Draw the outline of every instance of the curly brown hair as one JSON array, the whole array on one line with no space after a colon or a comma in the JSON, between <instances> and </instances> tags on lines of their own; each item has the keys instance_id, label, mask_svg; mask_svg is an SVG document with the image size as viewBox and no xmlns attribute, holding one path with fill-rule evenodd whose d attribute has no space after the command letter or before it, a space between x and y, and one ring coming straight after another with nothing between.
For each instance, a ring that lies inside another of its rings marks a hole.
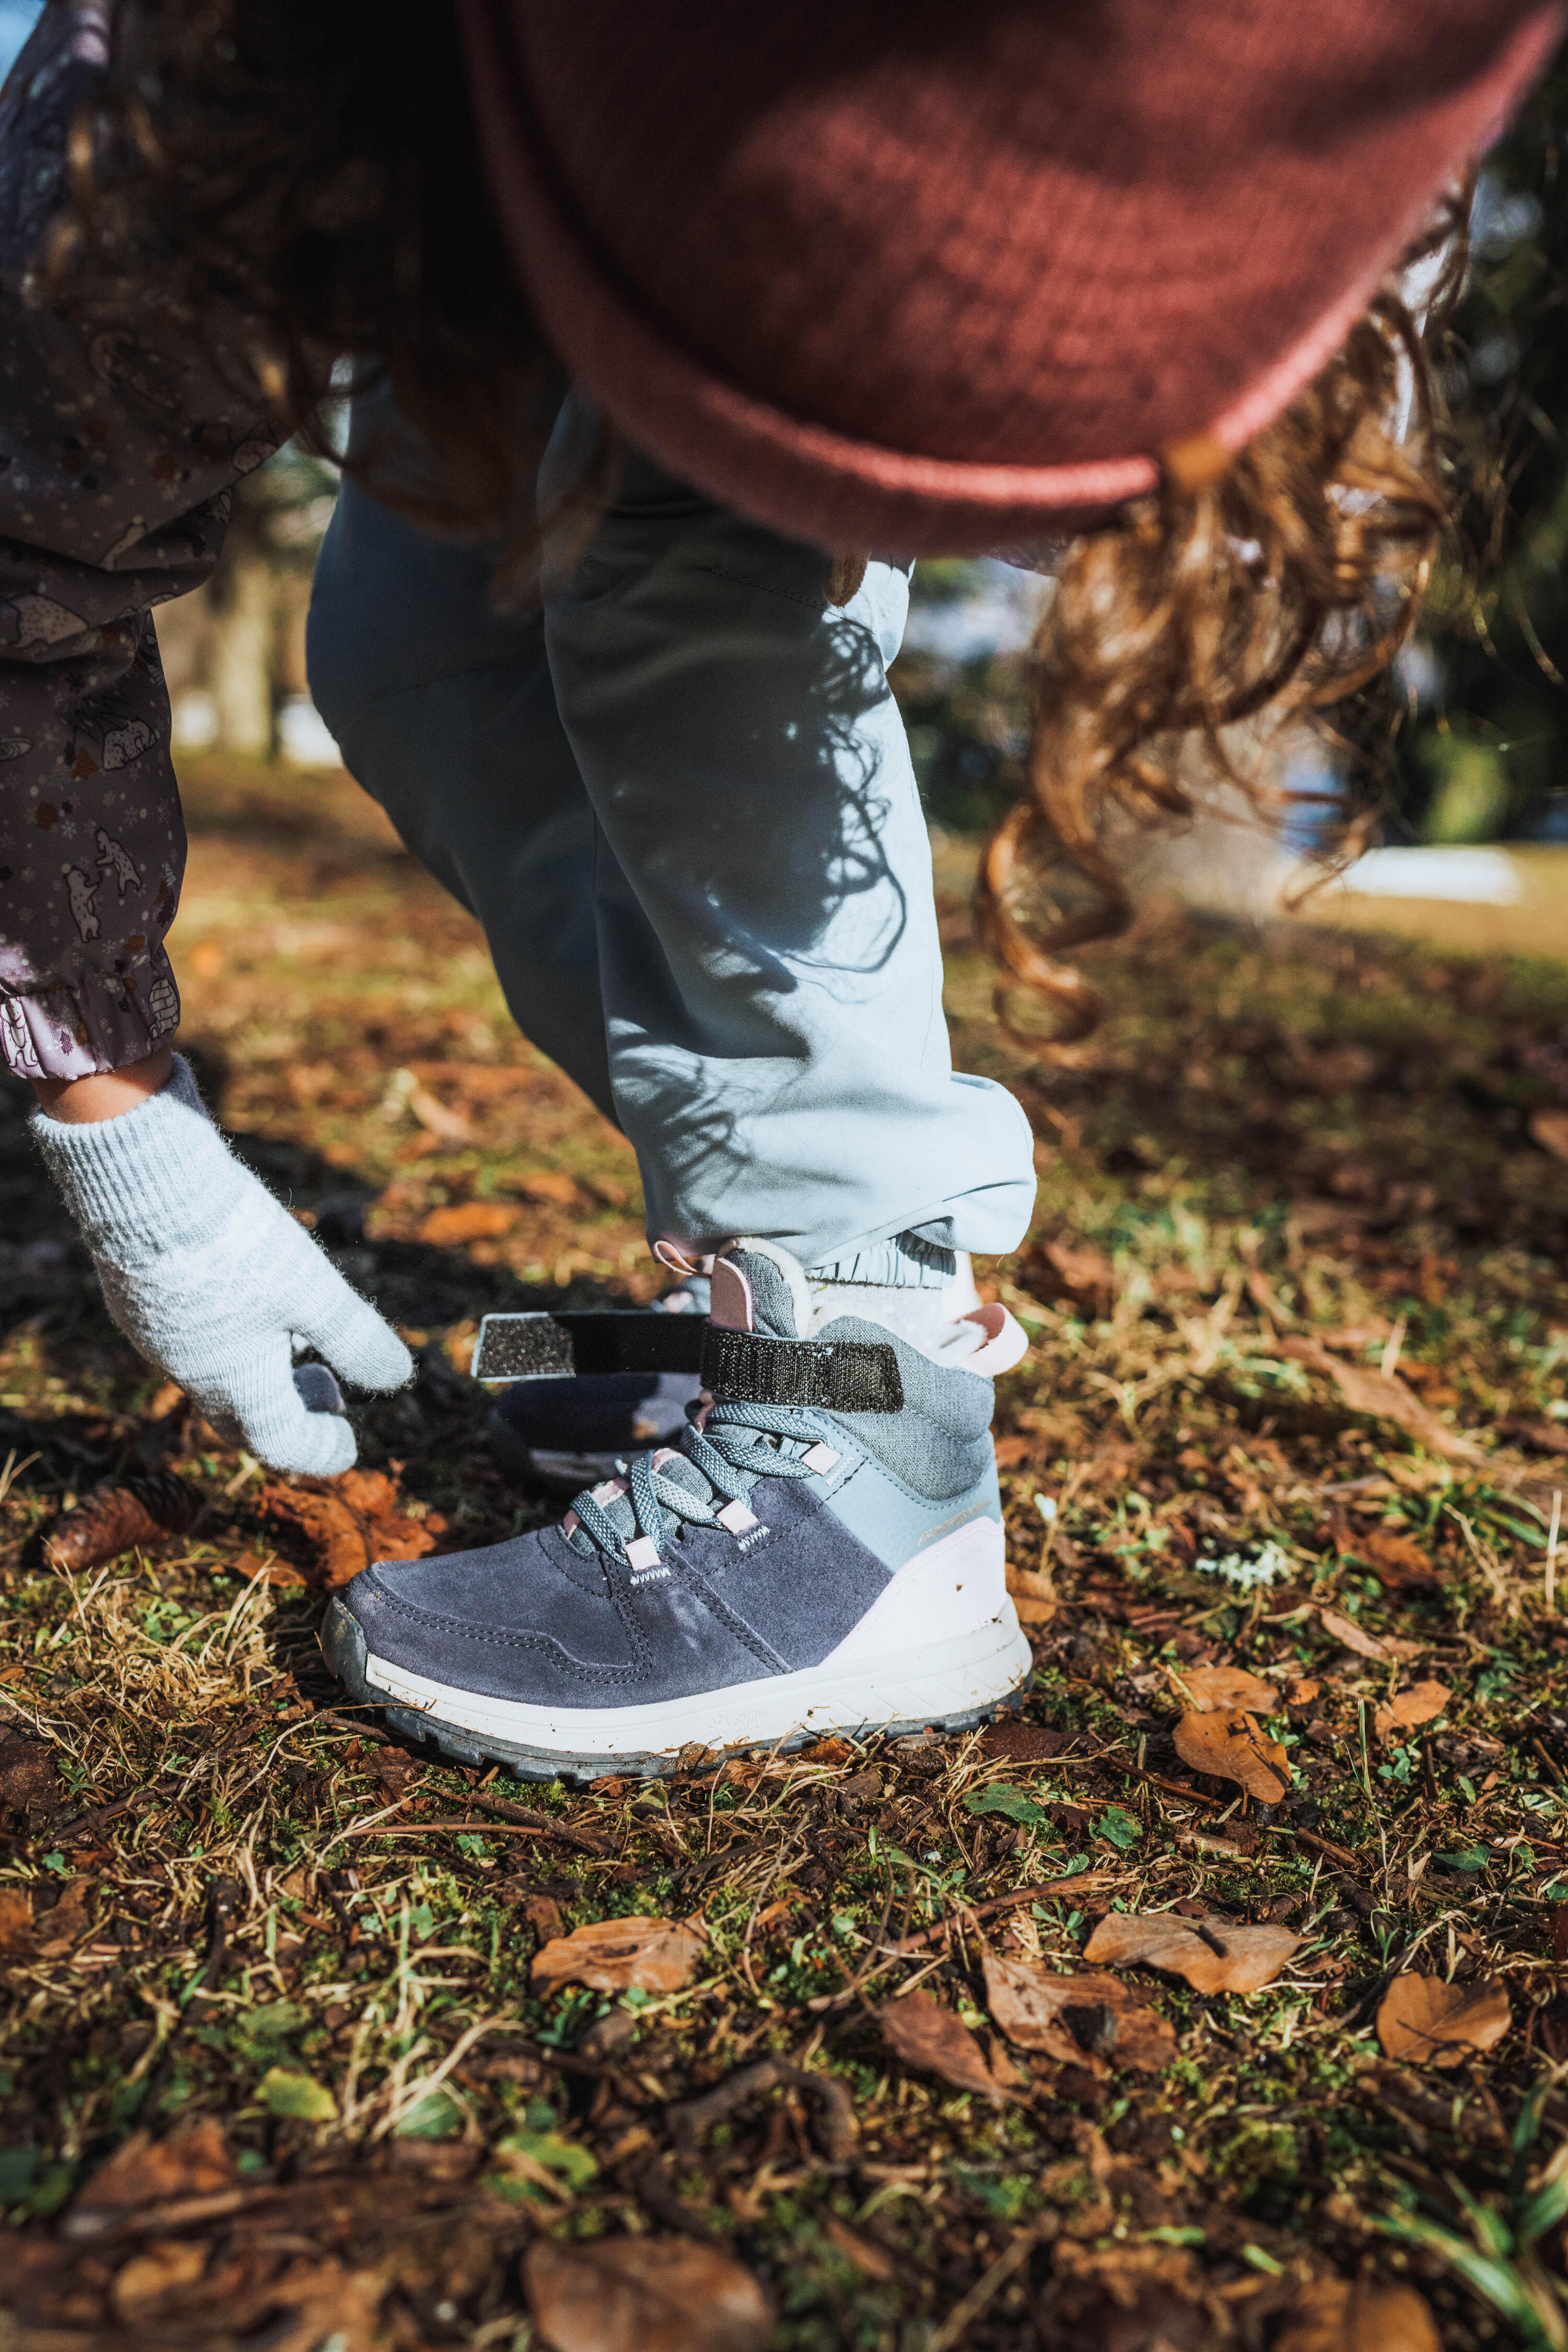
<instances>
[{"instance_id":1,"label":"curly brown hair","mask_svg":"<svg viewBox=\"0 0 1568 2352\"><path fill-rule=\"evenodd\" d=\"M1294 795L1273 778L1269 744L1310 715L1342 751L1342 791L1315 826L1328 864L1342 862L1366 840L1385 802L1389 708L1376 690L1415 626L1454 502L1453 471L1432 360L1463 276L1468 191L1456 191L1407 266L1441 257L1422 325L1393 290L1381 294L1328 366L1280 417L1237 456L1203 441L1165 451L1161 493L1127 508L1114 527L1077 539L1062 563L1032 645L1028 788L992 834L975 892L979 929L1003 971L996 1004L1005 1022L1015 982L1055 1007L1058 1045L1081 1037L1096 1020L1095 993L1063 954L1127 928L1133 906L1107 840L1119 816L1142 822L1190 818L1206 787L1218 781L1275 821ZM1054 866L1089 885L1091 901L1043 929L1019 915L1029 877Z\"/></svg>"},{"instance_id":2,"label":"curly brown hair","mask_svg":"<svg viewBox=\"0 0 1568 2352\"><path fill-rule=\"evenodd\" d=\"M358 391L383 380L437 462L421 480L374 441L353 460L382 497L417 521L499 541L498 602L525 598L536 572L535 467L563 376L530 310L490 205L470 114L454 10L393 8L373 0L142 0L112 10L110 72L71 141L71 203L58 227L51 261L61 299L158 306L217 351L213 318L243 319L246 385L285 427L321 446L322 404L346 356ZM1382 296L1308 392L1237 457L1199 441L1165 452L1163 488L1071 546L1034 644L1029 790L995 830L977 891L982 934L1003 969L999 1011L1015 982L1051 1001L1067 1036L1091 1025L1094 996L1062 953L1125 926L1131 908L1106 838L1110 818L1186 815L1199 771L1226 777L1262 809L1279 802L1258 759L1258 725L1339 706L1379 673L1413 626L1449 508L1448 467L1426 331L1392 293ZM1094 889L1094 903L1042 929L1019 912L1028 877L1065 861ZM1351 761L1339 838L1352 839L1375 803L1379 762L1363 749ZM854 593L865 559L837 555L826 578L829 603ZM579 496L586 516L612 476L612 436ZM1392 422L1402 394L1415 415L1407 437ZM1367 738L1363 713L1340 729Z\"/></svg>"}]
</instances>

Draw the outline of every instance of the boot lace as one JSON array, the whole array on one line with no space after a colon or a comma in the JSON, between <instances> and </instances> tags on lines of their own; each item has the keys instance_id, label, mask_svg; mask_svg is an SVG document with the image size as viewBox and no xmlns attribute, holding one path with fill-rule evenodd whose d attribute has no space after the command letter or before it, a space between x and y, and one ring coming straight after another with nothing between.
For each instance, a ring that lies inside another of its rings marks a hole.
<instances>
[{"instance_id":1,"label":"boot lace","mask_svg":"<svg viewBox=\"0 0 1568 2352\"><path fill-rule=\"evenodd\" d=\"M665 1447L635 1456L626 1465L624 1477L578 1495L568 1516L591 1543L612 1559L626 1556L638 1566L652 1565L682 1522L699 1526L722 1525L736 1534L757 1523L745 1499L757 1480L804 1478L832 1465L810 1454L837 1456L812 1416L797 1409L726 1401L710 1406L702 1427L691 1417L676 1453ZM696 1467L708 1492L668 1474L675 1462ZM798 1454L784 1450L795 1444L804 1450Z\"/></svg>"}]
</instances>

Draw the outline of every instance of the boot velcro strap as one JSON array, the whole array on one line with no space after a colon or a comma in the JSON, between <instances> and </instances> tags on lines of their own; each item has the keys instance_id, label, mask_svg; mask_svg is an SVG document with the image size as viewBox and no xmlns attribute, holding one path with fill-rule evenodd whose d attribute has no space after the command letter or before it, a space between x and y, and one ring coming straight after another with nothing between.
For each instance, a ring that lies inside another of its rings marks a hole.
<instances>
[{"instance_id":1,"label":"boot velcro strap","mask_svg":"<svg viewBox=\"0 0 1568 2352\"><path fill-rule=\"evenodd\" d=\"M705 1324L700 1368L703 1385L717 1399L842 1412L895 1412L902 1408L904 1397L896 1353L889 1344L852 1341L789 1340Z\"/></svg>"},{"instance_id":2,"label":"boot velcro strap","mask_svg":"<svg viewBox=\"0 0 1568 2352\"><path fill-rule=\"evenodd\" d=\"M472 1360L472 1376L478 1381L497 1383L542 1378L700 1372L707 1318L694 1315L649 1310L586 1310L558 1313L494 1314L483 1318Z\"/></svg>"}]
</instances>

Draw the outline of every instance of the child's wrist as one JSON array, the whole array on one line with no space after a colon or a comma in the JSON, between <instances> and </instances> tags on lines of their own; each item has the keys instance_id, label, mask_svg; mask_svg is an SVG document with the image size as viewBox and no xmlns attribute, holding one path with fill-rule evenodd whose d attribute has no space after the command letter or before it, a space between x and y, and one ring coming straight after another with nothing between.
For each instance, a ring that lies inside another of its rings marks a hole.
<instances>
[{"instance_id":1,"label":"child's wrist","mask_svg":"<svg viewBox=\"0 0 1568 2352\"><path fill-rule=\"evenodd\" d=\"M47 1077L32 1080L40 1107L48 1118L65 1124L99 1123L132 1109L164 1087L173 1067L173 1043L138 1062L111 1072L93 1073L73 1079Z\"/></svg>"}]
</instances>

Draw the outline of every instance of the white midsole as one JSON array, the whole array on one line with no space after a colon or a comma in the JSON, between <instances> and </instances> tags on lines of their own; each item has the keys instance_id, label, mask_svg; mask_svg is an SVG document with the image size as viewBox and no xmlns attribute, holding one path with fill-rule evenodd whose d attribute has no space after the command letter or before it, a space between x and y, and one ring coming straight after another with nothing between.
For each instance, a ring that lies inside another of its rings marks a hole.
<instances>
[{"instance_id":1,"label":"white midsole","mask_svg":"<svg viewBox=\"0 0 1568 2352\"><path fill-rule=\"evenodd\" d=\"M931 1722L990 1705L1008 1696L1031 1671L1032 1654L1006 1596L998 1613L958 1636L950 1634L872 1656L867 1654L667 1701L617 1708L576 1709L524 1704L453 1688L372 1655L366 1659L366 1680L376 1693L446 1724L496 1738L521 1748L574 1755L657 1754L698 1743L711 1748L778 1743L795 1735L903 1721Z\"/></svg>"}]
</instances>

